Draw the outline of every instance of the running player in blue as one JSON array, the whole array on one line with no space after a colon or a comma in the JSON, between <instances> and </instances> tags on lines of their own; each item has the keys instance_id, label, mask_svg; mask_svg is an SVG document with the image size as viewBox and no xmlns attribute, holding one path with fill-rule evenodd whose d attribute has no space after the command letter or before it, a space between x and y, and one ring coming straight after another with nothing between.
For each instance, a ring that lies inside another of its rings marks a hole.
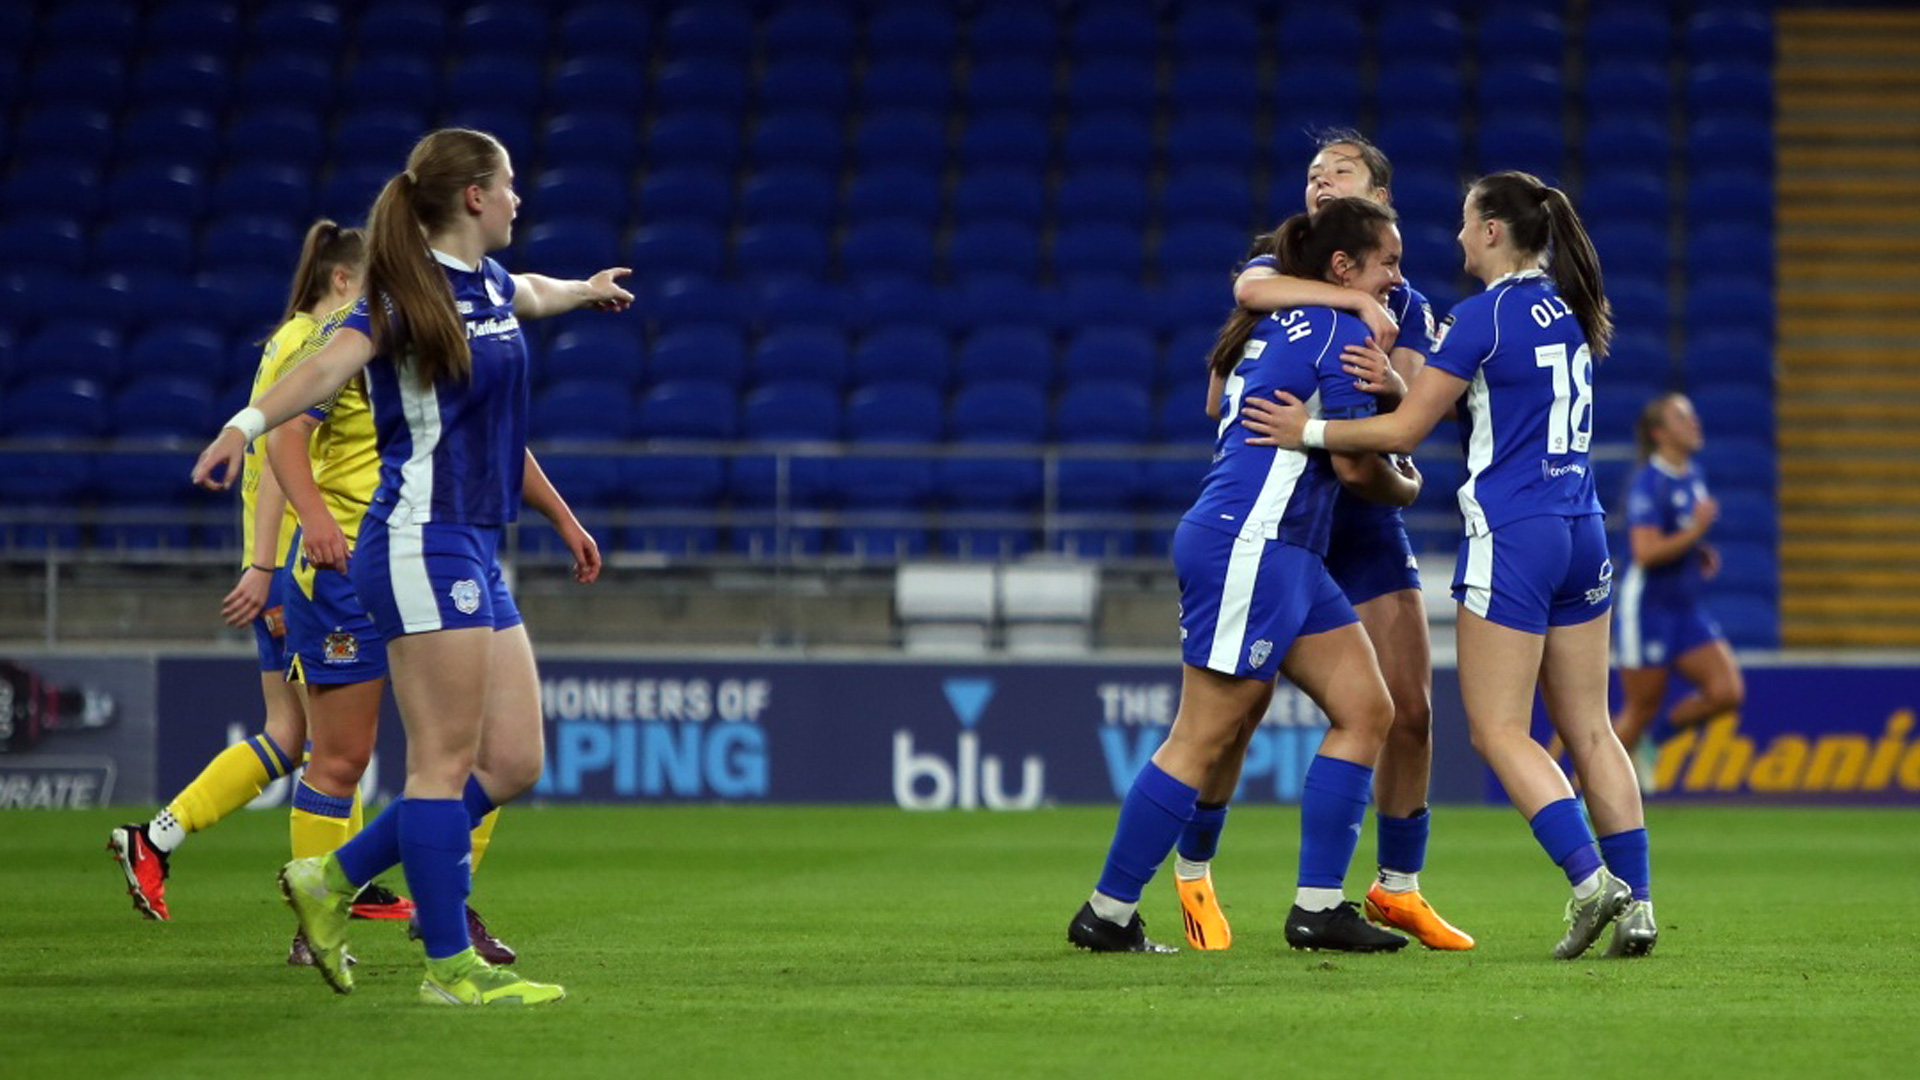
<instances>
[{"instance_id":1,"label":"running player in blue","mask_svg":"<svg viewBox=\"0 0 1920 1080\"><path fill-rule=\"evenodd\" d=\"M1432 818L1427 805L1431 766L1431 647L1417 565L1399 507L1375 503L1343 491L1336 497L1327 568L1356 611L1375 650L1394 703L1394 720L1374 775L1378 877L1366 893L1365 911L1372 920L1410 933L1430 949L1471 950L1475 940L1440 916L1419 891ZM1394 408L1429 353L1434 319L1427 299L1403 280L1384 298L1321 280L1282 274L1271 256L1251 258L1235 282L1236 302L1258 312L1311 304L1345 310L1367 322L1377 341L1391 343L1390 365L1370 370L1359 364L1349 370L1368 390L1380 395L1382 409ZM1203 788L1195 819L1179 843L1174 878L1192 948L1227 948L1231 931L1213 887L1210 868L1238 776L1237 769L1214 778ZM1304 200L1309 214L1341 197L1359 197L1390 206L1391 163L1381 150L1354 131L1325 132L1308 168ZM1209 392L1210 413L1219 396L1217 386Z\"/></svg>"},{"instance_id":2,"label":"running player in blue","mask_svg":"<svg viewBox=\"0 0 1920 1080\"><path fill-rule=\"evenodd\" d=\"M232 420L198 459L192 479L206 487L225 487L250 440L327 399L364 369L381 459L379 478L348 567L356 593L383 638L409 745L405 794L332 856L291 861L279 877L324 978L339 993L353 988L344 960L347 900L358 885L397 863L403 866L414 898L427 959L418 997L425 1002L471 1005L544 1003L565 997L559 986L534 982L477 958L468 939L464 905L470 888L470 831L490 810L529 789L541 772L543 753L538 681L531 645L497 560L500 532L517 517L526 473L527 350L518 319L552 316L585 306L624 310L633 297L617 283L627 270L609 268L582 282L508 273L486 254L509 245L518 203L509 155L492 135L447 128L423 136L371 209L367 294L326 346ZM576 567L597 563L597 554L575 544Z\"/></svg>"},{"instance_id":3,"label":"running player in blue","mask_svg":"<svg viewBox=\"0 0 1920 1080\"><path fill-rule=\"evenodd\" d=\"M1473 740L1572 887L1567 930L1552 952L1560 960L1580 956L1618 919L1609 955L1636 956L1651 951L1657 936L1650 899L1648 847L1638 782L1607 714L1607 652L1613 574L1588 458L1593 412L1593 356L1605 354L1613 332L1600 266L1583 226L1566 195L1526 173L1502 172L1478 179L1466 196L1460 237L1466 271L1487 283L1487 290L1460 303L1440 330L1438 345L1395 412L1354 421L1318 418L1290 392L1245 405L1244 421L1260 445L1385 452L1410 451L1464 397L1468 478L1457 495L1466 531L1455 576L1460 680ZM1568 747L1600 835L1598 842L1563 773L1528 731L1536 687L1543 693L1553 725Z\"/></svg>"},{"instance_id":4,"label":"running player in blue","mask_svg":"<svg viewBox=\"0 0 1920 1080\"><path fill-rule=\"evenodd\" d=\"M1174 532L1173 555L1181 586L1182 698L1171 732L1133 783L1121 809L1115 835L1097 889L1069 923L1069 942L1098 952L1172 952L1147 938L1137 908L1141 892L1194 817L1200 789L1224 767L1233 771L1272 694L1275 675L1282 674L1320 705L1332 724L1305 777L1297 896L1284 926L1293 947L1381 952L1405 946L1406 939L1368 924L1342 888L1367 804L1373 768L1392 718L1392 704L1364 631L1324 565L1334 495L1342 484L1375 498L1405 506L1419 493L1417 473L1400 470L1378 454L1329 454L1249 446L1235 427L1241 402L1285 389L1305 399L1314 415L1369 415L1376 404L1342 368L1343 347L1367 339L1363 323L1326 307L1302 307L1267 315L1238 310L1223 328L1210 361L1224 388L1216 452L1199 497ZM1400 242L1391 211L1367 200L1343 199L1285 221L1269 240L1283 268L1383 295L1399 280Z\"/></svg>"},{"instance_id":5,"label":"running player in blue","mask_svg":"<svg viewBox=\"0 0 1920 1080\"><path fill-rule=\"evenodd\" d=\"M1744 704L1742 672L1722 630L1700 600L1704 582L1718 571L1718 554L1704 540L1718 517L1718 504L1708 492L1706 478L1693 458L1704 442L1700 420L1686 395L1668 392L1648 402L1638 421L1635 434L1642 466L1629 488L1627 513L1632 562L1620 582L1615 623L1617 654L1624 701L1613 722L1622 743L1632 752L1665 701L1669 671L1676 671L1693 686L1693 691L1673 705L1668 718L1675 728L1694 725Z\"/></svg>"}]
</instances>

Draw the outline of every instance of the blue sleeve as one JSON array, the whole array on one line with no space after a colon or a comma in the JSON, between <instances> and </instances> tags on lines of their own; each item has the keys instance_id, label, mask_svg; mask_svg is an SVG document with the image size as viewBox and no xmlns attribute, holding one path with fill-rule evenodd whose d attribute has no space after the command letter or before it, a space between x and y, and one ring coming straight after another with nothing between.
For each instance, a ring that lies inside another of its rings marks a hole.
<instances>
[{"instance_id":1,"label":"blue sleeve","mask_svg":"<svg viewBox=\"0 0 1920 1080\"><path fill-rule=\"evenodd\" d=\"M1340 313L1328 312L1333 318L1329 346L1318 358L1317 377L1321 403L1321 416L1332 419L1366 418L1378 413L1378 402L1375 396L1357 388L1355 377L1343 370L1342 351L1347 344L1362 344L1367 336L1367 328L1357 319Z\"/></svg>"},{"instance_id":2,"label":"blue sleeve","mask_svg":"<svg viewBox=\"0 0 1920 1080\"><path fill-rule=\"evenodd\" d=\"M1428 364L1470 382L1491 354L1496 337L1495 316L1496 307L1489 295L1484 293L1461 302L1440 325L1433 350L1428 356Z\"/></svg>"},{"instance_id":3,"label":"blue sleeve","mask_svg":"<svg viewBox=\"0 0 1920 1080\"><path fill-rule=\"evenodd\" d=\"M1649 524L1664 529L1661 512L1658 471L1650 466L1644 466L1636 476L1629 490L1627 504L1627 523L1630 528Z\"/></svg>"},{"instance_id":4,"label":"blue sleeve","mask_svg":"<svg viewBox=\"0 0 1920 1080\"><path fill-rule=\"evenodd\" d=\"M1433 340L1436 328L1431 305L1426 297L1411 286L1402 284L1389 298L1392 311L1397 320L1400 331L1394 348L1407 348L1426 356L1434 351Z\"/></svg>"},{"instance_id":5,"label":"blue sleeve","mask_svg":"<svg viewBox=\"0 0 1920 1080\"><path fill-rule=\"evenodd\" d=\"M345 328L351 328L371 338L372 334L369 309L367 299L363 296L354 303L351 310L342 320L341 326Z\"/></svg>"},{"instance_id":6,"label":"blue sleeve","mask_svg":"<svg viewBox=\"0 0 1920 1080\"><path fill-rule=\"evenodd\" d=\"M1278 271L1277 257L1270 255L1259 255L1250 259L1240 268L1240 272L1257 267Z\"/></svg>"},{"instance_id":7,"label":"blue sleeve","mask_svg":"<svg viewBox=\"0 0 1920 1080\"><path fill-rule=\"evenodd\" d=\"M495 259L487 258L484 264L484 273L494 286L506 306L512 306L516 291L516 281Z\"/></svg>"}]
</instances>

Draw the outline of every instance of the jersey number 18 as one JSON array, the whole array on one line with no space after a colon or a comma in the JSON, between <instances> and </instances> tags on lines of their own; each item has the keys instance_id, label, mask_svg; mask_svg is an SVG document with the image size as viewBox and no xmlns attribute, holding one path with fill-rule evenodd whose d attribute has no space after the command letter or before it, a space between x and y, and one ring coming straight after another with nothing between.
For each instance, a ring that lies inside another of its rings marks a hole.
<instances>
[{"instance_id":1,"label":"jersey number 18","mask_svg":"<svg viewBox=\"0 0 1920 1080\"><path fill-rule=\"evenodd\" d=\"M1550 369L1554 399L1548 420L1547 449L1548 454L1583 453L1589 450L1593 417L1592 364L1589 347L1583 343L1574 354L1570 364L1566 344L1558 343L1536 347L1536 366Z\"/></svg>"}]
</instances>

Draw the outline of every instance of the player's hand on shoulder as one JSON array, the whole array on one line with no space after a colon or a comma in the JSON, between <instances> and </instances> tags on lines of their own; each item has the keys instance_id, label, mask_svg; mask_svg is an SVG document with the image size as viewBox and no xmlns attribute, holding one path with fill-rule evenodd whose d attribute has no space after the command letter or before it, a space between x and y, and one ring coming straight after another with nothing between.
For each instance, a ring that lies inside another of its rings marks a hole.
<instances>
[{"instance_id":1,"label":"player's hand on shoulder","mask_svg":"<svg viewBox=\"0 0 1920 1080\"><path fill-rule=\"evenodd\" d=\"M1371 337L1363 344L1349 344L1344 347L1341 359L1344 371L1355 377L1355 387L1367 393L1397 399L1404 398L1407 387L1405 381L1393 367L1389 355Z\"/></svg>"},{"instance_id":2,"label":"player's hand on shoulder","mask_svg":"<svg viewBox=\"0 0 1920 1080\"><path fill-rule=\"evenodd\" d=\"M630 275L631 269L623 267L603 269L587 280L589 291L589 303L598 310L611 311L622 311L631 305L634 298L632 293L619 284L620 280Z\"/></svg>"},{"instance_id":3,"label":"player's hand on shoulder","mask_svg":"<svg viewBox=\"0 0 1920 1080\"><path fill-rule=\"evenodd\" d=\"M1303 431L1309 416L1297 397L1283 390L1277 390L1274 399L1250 397L1242 401L1240 423L1254 434L1246 440L1249 444L1297 449L1303 445Z\"/></svg>"},{"instance_id":4,"label":"player's hand on shoulder","mask_svg":"<svg viewBox=\"0 0 1920 1080\"><path fill-rule=\"evenodd\" d=\"M222 429L216 437L199 455L190 475L191 482L203 488L218 491L227 490L239 478L246 445L244 434L238 429L230 426Z\"/></svg>"}]
</instances>

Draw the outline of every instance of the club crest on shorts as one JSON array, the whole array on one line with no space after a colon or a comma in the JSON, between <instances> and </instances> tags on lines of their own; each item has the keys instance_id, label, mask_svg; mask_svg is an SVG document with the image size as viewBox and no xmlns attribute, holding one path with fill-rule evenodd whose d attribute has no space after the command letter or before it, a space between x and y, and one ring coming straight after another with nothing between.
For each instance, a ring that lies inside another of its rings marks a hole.
<instances>
[{"instance_id":1,"label":"club crest on shorts","mask_svg":"<svg viewBox=\"0 0 1920 1080\"><path fill-rule=\"evenodd\" d=\"M1251 644L1248 654L1250 666L1257 668L1263 666L1271 654L1272 642L1266 639L1258 639Z\"/></svg>"},{"instance_id":2,"label":"club crest on shorts","mask_svg":"<svg viewBox=\"0 0 1920 1080\"><path fill-rule=\"evenodd\" d=\"M328 664L340 664L356 662L358 656L358 647L357 638L351 633L341 631L328 634L323 642L323 661Z\"/></svg>"},{"instance_id":3,"label":"club crest on shorts","mask_svg":"<svg viewBox=\"0 0 1920 1080\"><path fill-rule=\"evenodd\" d=\"M457 580L451 587L449 595L456 609L463 614L472 614L477 611L480 604L480 590L476 581L472 579Z\"/></svg>"}]
</instances>

